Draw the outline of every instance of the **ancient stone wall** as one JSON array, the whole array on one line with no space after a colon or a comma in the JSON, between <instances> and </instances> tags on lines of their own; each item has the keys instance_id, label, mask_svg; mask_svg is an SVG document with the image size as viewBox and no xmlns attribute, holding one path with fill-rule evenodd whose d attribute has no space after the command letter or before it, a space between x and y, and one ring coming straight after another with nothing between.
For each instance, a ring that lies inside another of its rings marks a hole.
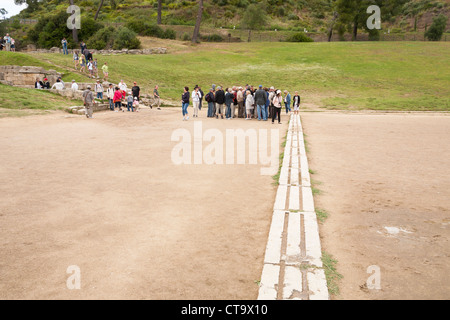
<instances>
[{"instance_id":1,"label":"ancient stone wall","mask_svg":"<svg viewBox=\"0 0 450 320\"><path fill-rule=\"evenodd\" d=\"M40 67L30 66L15 66L8 65L4 66L0 66L0 83L10 85L23 87L34 88L35 82L38 77L41 81L45 78L48 78L48 80L51 84L55 83L58 77L61 77L61 73L59 73L54 70L46 70Z\"/></svg>"}]
</instances>

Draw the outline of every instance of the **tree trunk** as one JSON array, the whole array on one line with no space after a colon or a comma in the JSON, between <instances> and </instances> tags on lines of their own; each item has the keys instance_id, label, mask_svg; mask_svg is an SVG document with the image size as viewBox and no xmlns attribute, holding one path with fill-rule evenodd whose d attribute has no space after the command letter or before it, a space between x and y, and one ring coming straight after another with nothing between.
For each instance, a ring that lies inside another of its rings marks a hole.
<instances>
[{"instance_id":1,"label":"tree trunk","mask_svg":"<svg viewBox=\"0 0 450 320\"><path fill-rule=\"evenodd\" d=\"M73 28L72 31L73 40L75 44L78 44L78 30L75 28ZM69 0L70 4L70 5L74 5L74 0Z\"/></svg>"},{"instance_id":2,"label":"tree trunk","mask_svg":"<svg viewBox=\"0 0 450 320\"><path fill-rule=\"evenodd\" d=\"M328 42L332 42L331 41L333 33L333 29L335 24L338 17L338 14L335 10L334 14L333 19L330 26L328 33Z\"/></svg>"},{"instance_id":3,"label":"tree trunk","mask_svg":"<svg viewBox=\"0 0 450 320\"><path fill-rule=\"evenodd\" d=\"M199 0L199 5L197 17L193 35L192 39L192 43L197 43L200 30L201 23L202 19L203 9L203 0Z\"/></svg>"},{"instance_id":4,"label":"tree trunk","mask_svg":"<svg viewBox=\"0 0 450 320\"><path fill-rule=\"evenodd\" d=\"M97 20L99 13L103 5L104 0L101 0L101 1L95 15L94 20Z\"/></svg>"},{"instance_id":5,"label":"tree trunk","mask_svg":"<svg viewBox=\"0 0 450 320\"><path fill-rule=\"evenodd\" d=\"M157 18L157 24L160 25L162 24L162 0L158 0Z\"/></svg>"},{"instance_id":6,"label":"tree trunk","mask_svg":"<svg viewBox=\"0 0 450 320\"><path fill-rule=\"evenodd\" d=\"M248 32L249 30L248 37L248 42L251 42L251 31L253 30L249 29Z\"/></svg>"},{"instance_id":7,"label":"tree trunk","mask_svg":"<svg viewBox=\"0 0 450 320\"><path fill-rule=\"evenodd\" d=\"M357 41L358 25L358 17L356 17L354 22L353 29L353 34L352 39L353 41Z\"/></svg>"}]
</instances>

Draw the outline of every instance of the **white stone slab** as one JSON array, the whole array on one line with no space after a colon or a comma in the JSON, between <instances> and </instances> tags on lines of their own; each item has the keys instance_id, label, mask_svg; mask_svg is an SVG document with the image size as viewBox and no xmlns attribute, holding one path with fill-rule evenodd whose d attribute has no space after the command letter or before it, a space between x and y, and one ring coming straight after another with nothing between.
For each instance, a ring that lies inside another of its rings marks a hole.
<instances>
[{"instance_id":1,"label":"white stone slab","mask_svg":"<svg viewBox=\"0 0 450 320\"><path fill-rule=\"evenodd\" d=\"M269 264L265 264L263 268L258 296L258 300L277 300L277 290L279 278L280 268L279 266Z\"/></svg>"},{"instance_id":2,"label":"white stone slab","mask_svg":"<svg viewBox=\"0 0 450 320\"><path fill-rule=\"evenodd\" d=\"M308 212L314 212L315 210L314 205L314 201L313 197L312 188L307 186L303 186L305 187L302 187L302 197L303 211Z\"/></svg>"},{"instance_id":3,"label":"white stone slab","mask_svg":"<svg viewBox=\"0 0 450 320\"><path fill-rule=\"evenodd\" d=\"M279 185L277 192L277 193L274 206L274 210L285 210L286 208L287 188L287 186L285 185Z\"/></svg>"},{"instance_id":4,"label":"white stone slab","mask_svg":"<svg viewBox=\"0 0 450 320\"><path fill-rule=\"evenodd\" d=\"M329 296L325 274L323 269L315 269L315 270L307 272L307 281L310 294L309 297L310 300L329 300Z\"/></svg>"},{"instance_id":5,"label":"white stone slab","mask_svg":"<svg viewBox=\"0 0 450 320\"><path fill-rule=\"evenodd\" d=\"M303 212L304 220L305 245L306 255L308 260L311 265L321 268L323 265L321 258L322 256L318 225L317 221L316 212Z\"/></svg>"},{"instance_id":6,"label":"white stone slab","mask_svg":"<svg viewBox=\"0 0 450 320\"><path fill-rule=\"evenodd\" d=\"M285 269L284 279L283 294L282 293L283 300L301 300L300 294L302 293L302 274L299 268L290 266L286 266Z\"/></svg>"},{"instance_id":7,"label":"white stone slab","mask_svg":"<svg viewBox=\"0 0 450 320\"><path fill-rule=\"evenodd\" d=\"M286 252L286 258L285 260L287 265L299 265L301 262L301 214L299 213L290 212L288 218Z\"/></svg>"},{"instance_id":8,"label":"white stone slab","mask_svg":"<svg viewBox=\"0 0 450 320\"><path fill-rule=\"evenodd\" d=\"M289 210L293 210L298 211L300 210L300 187L298 186L292 186L292 184L290 188L289 203Z\"/></svg>"},{"instance_id":9,"label":"white stone slab","mask_svg":"<svg viewBox=\"0 0 450 320\"><path fill-rule=\"evenodd\" d=\"M267 263L277 264L280 263L281 257L281 249L285 217L285 211L274 211L272 218L271 226L270 228L268 240L266 247L264 262Z\"/></svg>"}]
</instances>

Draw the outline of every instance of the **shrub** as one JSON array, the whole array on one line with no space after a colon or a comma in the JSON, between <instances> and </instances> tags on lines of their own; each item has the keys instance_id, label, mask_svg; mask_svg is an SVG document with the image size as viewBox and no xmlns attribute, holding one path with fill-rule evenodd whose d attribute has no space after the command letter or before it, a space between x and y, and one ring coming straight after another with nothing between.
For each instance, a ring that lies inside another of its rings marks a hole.
<instances>
[{"instance_id":1,"label":"shrub","mask_svg":"<svg viewBox=\"0 0 450 320\"><path fill-rule=\"evenodd\" d=\"M440 41L446 28L447 18L446 16L441 14L436 18L433 19L433 23L432 24L426 32L425 35L429 41Z\"/></svg>"},{"instance_id":2,"label":"shrub","mask_svg":"<svg viewBox=\"0 0 450 320\"><path fill-rule=\"evenodd\" d=\"M314 42L314 40L307 36L303 33L299 32L301 33L296 33L290 36L285 40L288 42Z\"/></svg>"},{"instance_id":3,"label":"shrub","mask_svg":"<svg viewBox=\"0 0 450 320\"><path fill-rule=\"evenodd\" d=\"M113 49L118 50L125 48L130 49L136 49L140 48L141 44L138 38L136 33L126 27L122 27L117 31L113 47Z\"/></svg>"},{"instance_id":4,"label":"shrub","mask_svg":"<svg viewBox=\"0 0 450 320\"><path fill-rule=\"evenodd\" d=\"M106 28L101 29L94 34L89 40L87 43L87 46L94 49L99 50L112 48L112 47L114 43L117 31L114 27L111 26Z\"/></svg>"},{"instance_id":5,"label":"shrub","mask_svg":"<svg viewBox=\"0 0 450 320\"><path fill-rule=\"evenodd\" d=\"M218 34L214 34L210 35L206 35L201 37L201 38L203 41L214 42L222 42L224 40L222 36Z\"/></svg>"},{"instance_id":6,"label":"shrub","mask_svg":"<svg viewBox=\"0 0 450 320\"><path fill-rule=\"evenodd\" d=\"M185 32L182 37L181 40L184 41L189 41L191 40L191 36L186 32Z\"/></svg>"}]
</instances>

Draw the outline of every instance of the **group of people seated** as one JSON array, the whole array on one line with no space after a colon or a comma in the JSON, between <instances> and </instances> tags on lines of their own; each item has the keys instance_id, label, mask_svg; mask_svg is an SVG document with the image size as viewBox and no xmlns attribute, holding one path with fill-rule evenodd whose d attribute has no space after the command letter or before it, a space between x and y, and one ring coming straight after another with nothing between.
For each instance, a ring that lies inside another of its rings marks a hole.
<instances>
[{"instance_id":1,"label":"group of people seated","mask_svg":"<svg viewBox=\"0 0 450 320\"><path fill-rule=\"evenodd\" d=\"M40 79L41 78L36 78L35 87L35 89L54 89L61 90L65 89L65 84L61 78L62 77L58 77L56 82L51 86L49 81L48 78L44 78L42 82Z\"/></svg>"}]
</instances>

